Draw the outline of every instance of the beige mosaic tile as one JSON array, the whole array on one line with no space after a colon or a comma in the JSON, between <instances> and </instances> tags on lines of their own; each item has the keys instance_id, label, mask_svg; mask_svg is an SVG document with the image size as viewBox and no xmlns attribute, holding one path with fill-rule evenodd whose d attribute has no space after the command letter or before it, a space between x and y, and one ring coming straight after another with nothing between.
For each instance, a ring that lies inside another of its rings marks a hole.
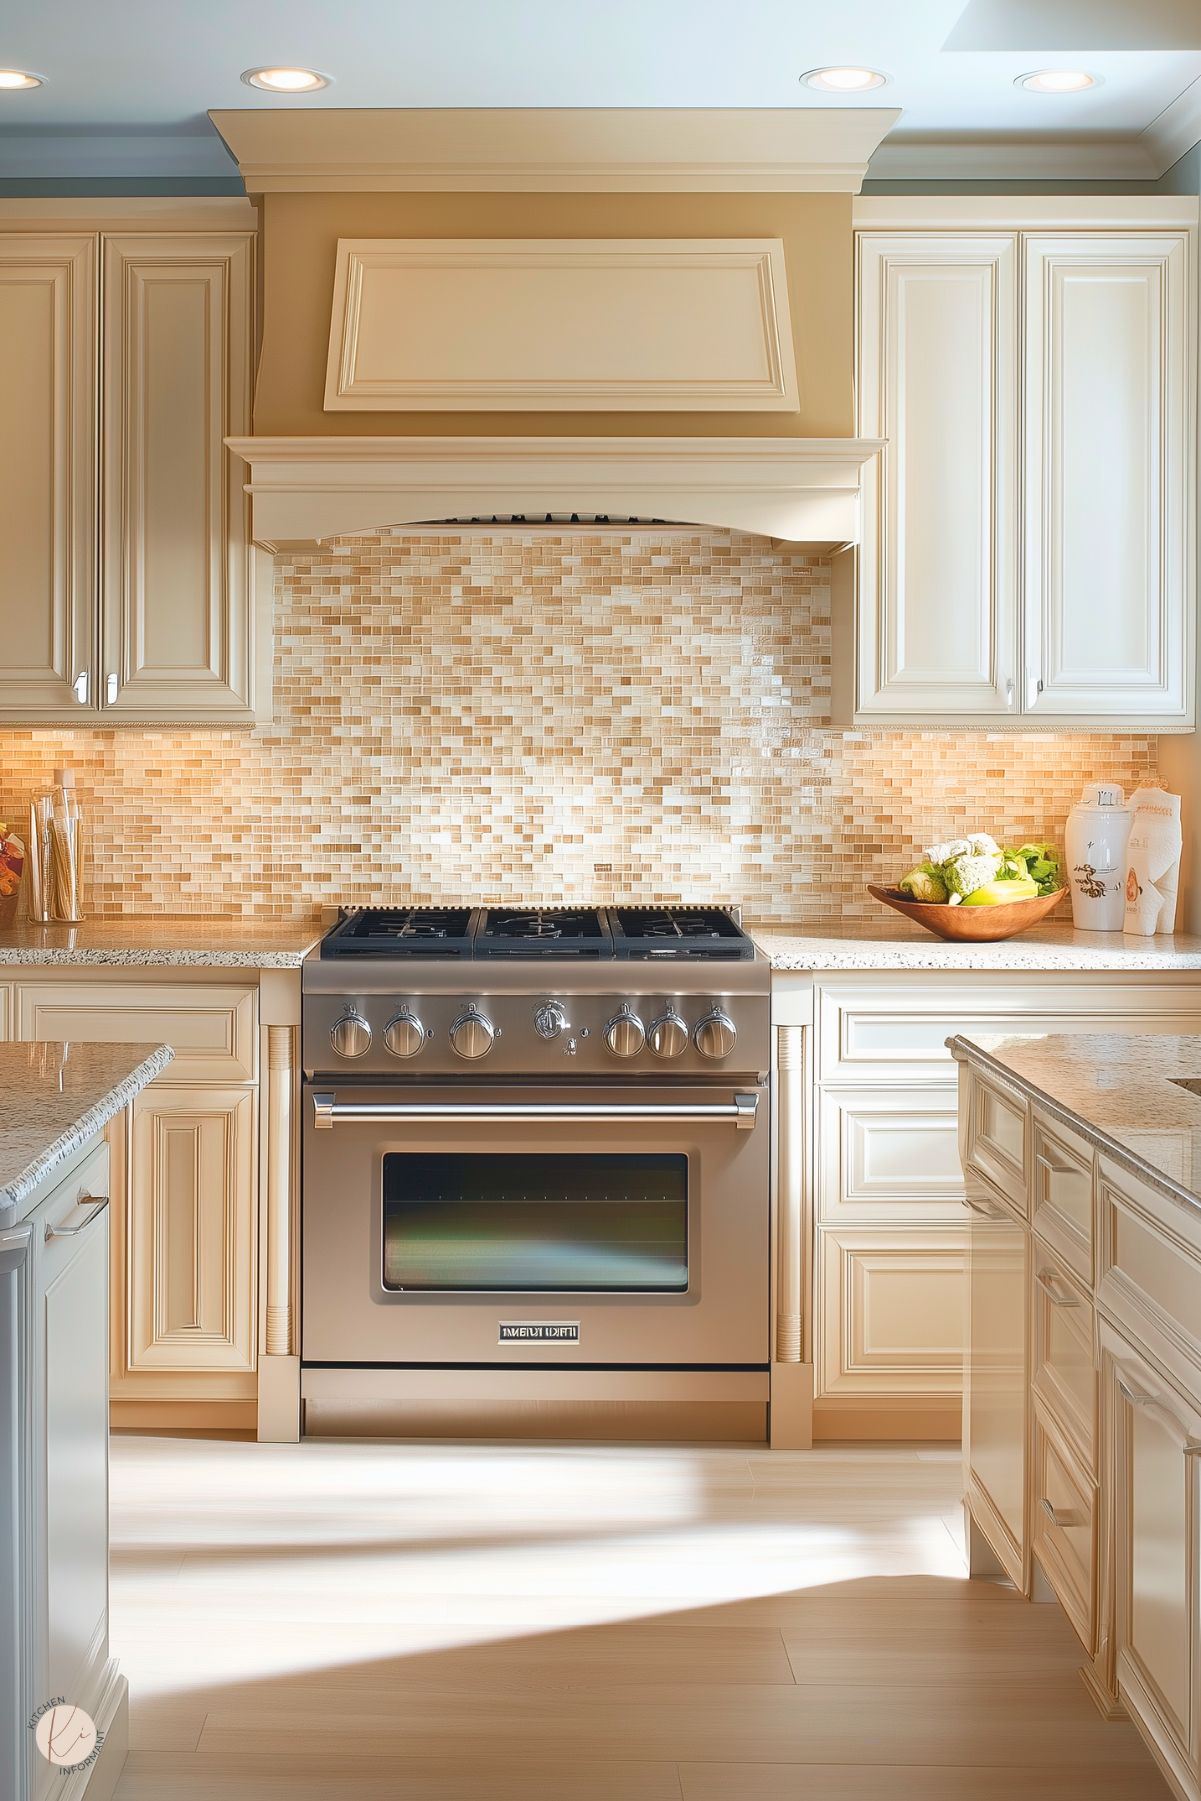
<instances>
[{"instance_id":1,"label":"beige mosaic tile","mask_svg":"<svg viewBox=\"0 0 1201 1801\"><path fill-rule=\"evenodd\" d=\"M775 553L761 540L714 533L606 536L430 534L416 538L385 534L346 540L319 555L276 559L274 723L250 731L13 731L0 733L0 815L20 818L60 762L72 765L90 813L94 859L87 899L92 915L204 909L301 920L338 901L691 899L742 902L757 919L877 915L864 883L898 876L922 844L971 824L1006 837L1057 836L1084 779L1102 774L1130 786L1155 771L1155 739L830 730L830 580L823 560Z\"/></svg>"}]
</instances>

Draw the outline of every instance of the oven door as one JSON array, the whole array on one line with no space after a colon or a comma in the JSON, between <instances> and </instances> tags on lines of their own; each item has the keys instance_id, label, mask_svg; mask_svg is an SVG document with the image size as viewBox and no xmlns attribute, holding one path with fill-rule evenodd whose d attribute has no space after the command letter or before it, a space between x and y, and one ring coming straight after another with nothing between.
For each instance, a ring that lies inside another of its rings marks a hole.
<instances>
[{"instance_id":1,"label":"oven door","mask_svg":"<svg viewBox=\"0 0 1201 1801\"><path fill-rule=\"evenodd\" d=\"M759 1087L650 1085L534 1089L515 1085L367 1086L312 1083L305 1089L304 1118L302 1353L306 1364L463 1365L765 1366L768 1357L769 1151L766 1092Z\"/></svg>"}]
</instances>

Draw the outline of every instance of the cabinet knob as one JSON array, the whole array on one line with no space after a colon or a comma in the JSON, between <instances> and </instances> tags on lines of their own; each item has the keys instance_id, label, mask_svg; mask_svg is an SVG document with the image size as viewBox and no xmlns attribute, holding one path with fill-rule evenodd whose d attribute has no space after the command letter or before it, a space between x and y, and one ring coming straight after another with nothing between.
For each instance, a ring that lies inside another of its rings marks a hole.
<instances>
[{"instance_id":1,"label":"cabinet knob","mask_svg":"<svg viewBox=\"0 0 1201 1801\"><path fill-rule=\"evenodd\" d=\"M117 699L119 688L119 681L116 672L109 672L106 678L106 705L114 705Z\"/></svg>"},{"instance_id":2,"label":"cabinet knob","mask_svg":"<svg viewBox=\"0 0 1201 1801\"><path fill-rule=\"evenodd\" d=\"M88 671L82 671L75 679L72 685L77 702L82 705L88 705L89 683L89 675Z\"/></svg>"}]
</instances>

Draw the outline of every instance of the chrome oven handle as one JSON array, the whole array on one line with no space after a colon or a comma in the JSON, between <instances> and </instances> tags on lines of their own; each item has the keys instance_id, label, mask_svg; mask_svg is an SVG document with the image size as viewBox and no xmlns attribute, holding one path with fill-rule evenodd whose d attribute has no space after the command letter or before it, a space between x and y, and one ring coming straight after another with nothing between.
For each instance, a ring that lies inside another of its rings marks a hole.
<instances>
[{"instance_id":1,"label":"chrome oven handle","mask_svg":"<svg viewBox=\"0 0 1201 1801\"><path fill-rule=\"evenodd\" d=\"M313 1093L314 1124L317 1129L331 1129L338 1122L404 1124L487 1122L499 1123L512 1122L568 1123L673 1121L730 1122L742 1131L754 1128L760 1099L756 1094L735 1094L729 1103L698 1104L670 1103L648 1105L605 1103L578 1105L567 1103L373 1103L339 1102L331 1092Z\"/></svg>"}]
</instances>

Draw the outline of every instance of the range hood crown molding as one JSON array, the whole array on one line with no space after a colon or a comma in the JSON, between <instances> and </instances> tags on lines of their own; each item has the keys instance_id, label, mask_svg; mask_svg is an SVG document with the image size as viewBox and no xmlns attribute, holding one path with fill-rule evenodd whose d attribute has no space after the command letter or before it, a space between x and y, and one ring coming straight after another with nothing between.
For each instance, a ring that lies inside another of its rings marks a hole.
<instances>
[{"instance_id":1,"label":"range hood crown molding","mask_svg":"<svg viewBox=\"0 0 1201 1801\"><path fill-rule=\"evenodd\" d=\"M756 109L635 108L589 109L352 109L324 108L215 109L208 116L237 162L248 193L295 192L859 192L870 158L901 115L896 108L816 106Z\"/></svg>"},{"instance_id":2,"label":"range hood crown molding","mask_svg":"<svg viewBox=\"0 0 1201 1801\"><path fill-rule=\"evenodd\" d=\"M308 548L341 535L404 527L421 528L467 516L591 513L733 530L827 549L859 541L861 470L883 448L883 440L855 438L636 438L264 436L227 438L228 448L248 464L252 537L266 549Z\"/></svg>"}]
</instances>

